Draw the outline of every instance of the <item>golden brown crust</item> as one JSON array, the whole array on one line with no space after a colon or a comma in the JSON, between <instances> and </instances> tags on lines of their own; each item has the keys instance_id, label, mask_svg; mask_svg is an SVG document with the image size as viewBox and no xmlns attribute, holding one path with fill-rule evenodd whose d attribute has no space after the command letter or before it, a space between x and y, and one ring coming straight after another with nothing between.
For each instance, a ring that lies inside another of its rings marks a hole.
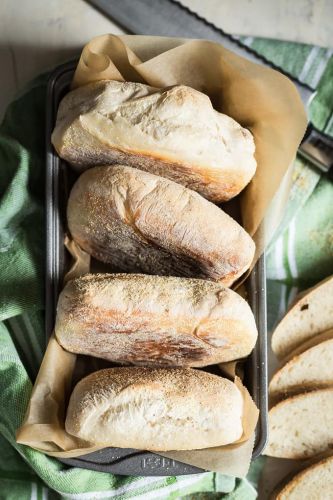
<instances>
[{"instance_id":1,"label":"golden brown crust","mask_svg":"<svg viewBox=\"0 0 333 500\"><path fill-rule=\"evenodd\" d=\"M194 366L199 367L240 358L247 356L253 348L257 337L256 325L250 307L238 294L215 283L202 280L155 276L118 274L100 275L95 274L82 277L69 282L60 295L58 304L55 331L58 340L63 347L72 352L91 355L126 364L142 364L156 366Z\"/></svg>"},{"instance_id":2,"label":"golden brown crust","mask_svg":"<svg viewBox=\"0 0 333 500\"><path fill-rule=\"evenodd\" d=\"M103 446L114 446L162 451L177 449L196 449L222 445L235 441L241 437L242 433L243 402L241 393L235 384L224 378L201 371L188 369L135 368L115 368L98 371L80 381L76 386L71 396L66 417L66 430L71 434Z\"/></svg>"},{"instance_id":3,"label":"golden brown crust","mask_svg":"<svg viewBox=\"0 0 333 500\"><path fill-rule=\"evenodd\" d=\"M83 249L101 261L112 264L118 269L130 272L143 272L151 274L183 276L211 279L229 286L251 265L254 253L254 243L244 229L220 209L193 191L166 179L128 167L117 165L110 167L96 167L82 174L74 186L69 199L67 212L69 228L73 237Z\"/></svg>"}]
</instances>

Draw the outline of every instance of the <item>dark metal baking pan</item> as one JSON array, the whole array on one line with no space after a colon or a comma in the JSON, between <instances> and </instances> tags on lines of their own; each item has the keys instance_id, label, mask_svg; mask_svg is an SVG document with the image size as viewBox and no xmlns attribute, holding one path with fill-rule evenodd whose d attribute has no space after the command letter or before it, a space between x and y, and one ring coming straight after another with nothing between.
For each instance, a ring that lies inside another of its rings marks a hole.
<instances>
[{"instance_id":1,"label":"dark metal baking pan","mask_svg":"<svg viewBox=\"0 0 333 500\"><path fill-rule=\"evenodd\" d=\"M68 91L77 62L73 61L58 67L51 75L49 81L47 95L46 144L46 236L47 248L45 293L46 291L46 322L45 329L47 340L50 336L54 326L56 306L59 293L62 287L63 277L68 267L68 257L63 243L66 226L66 203L70 187L75 177L66 163L58 157L51 144L51 134L54 127L59 102ZM253 459L257 458L264 449L267 438L267 349L266 326L266 292L265 259L263 255L257 263L246 283L249 301L255 317L259 333L258 340L254 350L245 363L244 372L244 382L260 411L253 454ZM157 476L190 474L204 472L201 469L166 458L154 453L138 450L114 448L109 447L102 450L76 458L60 460L65 463L73 466L117 474Z\"/></svg>"}]
</instances>

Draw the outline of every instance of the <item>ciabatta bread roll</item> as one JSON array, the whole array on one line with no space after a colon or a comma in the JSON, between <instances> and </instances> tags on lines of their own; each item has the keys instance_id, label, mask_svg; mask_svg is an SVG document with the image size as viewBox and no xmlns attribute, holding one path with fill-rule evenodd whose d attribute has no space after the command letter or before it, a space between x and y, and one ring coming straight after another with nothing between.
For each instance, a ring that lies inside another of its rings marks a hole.
<instances>
[{"instance_id":1,"label":"ciabatta bread roll","mask_svg":"<svg viewBox=\"0 0 333 500\"><path fill-rule=\"evenodd\" d=\"M101 261L112 264L124 271L163 275L184 276L211 279L229 286L249 267L253 259L255 246L252 239L240 225L220 209L195 192L164 178L132 168L117 165L110 167L97 167L84 172L75 183L69 198L67 211L69 228L73 237L83 249Z\"/></svg>"},{"instance_id":2,"label":"ciabatta bread roll","mask_svg":"<svg viewBox=\"0 0 333 500\"><path fill-rule=\"evenodd\" d=\"M80 381L76 386L70 398L65 426L68 433L98 445L159 451L200 449L228 444L238 440L243 434L242 418L243 414L243 401L241 393L234 383L224 378L200 371L189 369L110 368L96 372Z\"/></svg>"},{"instance_id":3,"label":"ciabatta bread roll","mask_svg":"<svg viewBox=\"0 0 333 500\"><path fill-rule=\"evenodd\" d=\"M52 136L52 142L59 155L80 171L92 166L111 164L123 164L136 167L176 181L200 193L212 201L219 202L227 200L237 195L250 181L256 171L255 148L253 138L250 132L242 127L233 119L214 110L210 100L206 95L187 86L177 86L165 89L158 89L140 83L109 81L98 81L69 92L61 102L58 112L56 126Z\"/></svg>"},{"instance_id":4,"label":"ciabatta bread roll","mask_svg":"<svg viewBox=\"0 0 333 500\"><path fill-rule=\"evenodd\" d=\"M251 309L245 300L235 292L218 284L204 280L127 274L93 274L81 277L69 282L61 293L58 302L55 333L60 344L70 352L90 355L121 363L130 364L185 366L199 367L242 358L248 355L254 347L257 336L256 324Z\"/></svg>"}]
</instances>

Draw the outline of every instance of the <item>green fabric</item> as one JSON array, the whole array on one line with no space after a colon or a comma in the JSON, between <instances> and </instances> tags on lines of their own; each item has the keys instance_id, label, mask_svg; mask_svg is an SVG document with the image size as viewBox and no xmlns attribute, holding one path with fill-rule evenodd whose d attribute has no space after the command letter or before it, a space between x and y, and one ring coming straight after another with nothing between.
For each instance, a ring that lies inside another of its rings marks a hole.
<instances>
[{"instance_id":1,"label":"green fabric","mask_svg":"<svg viewBox=\"0 0 333 500\"><path fill-rule=\"evenodd\" d=\"M15 432L22 421L32 388L45 348L43 320L44 220L44 173L45 97L47 74L38 79L9 107L0 131L0 363L0 499L89 498L160 498L171 499L189 496L206 498L251 499L256 497L255 488L262 460L255 461L246 481L211 473L178 477L152 478L138 478L118 476L69 467L50 457L15 442ZM268 313L271 326L283 312L288 302L297 290L333 272L332 265L332 184L299 160L295 164L293 191L278 235L268 251L267 264L269 283ZM312 102L310 112L317 126L333 134L333 59L329 50L283 42L252 39L248 37L243 41L318 90L317 96Z\"/></svg>"}]
</instances>

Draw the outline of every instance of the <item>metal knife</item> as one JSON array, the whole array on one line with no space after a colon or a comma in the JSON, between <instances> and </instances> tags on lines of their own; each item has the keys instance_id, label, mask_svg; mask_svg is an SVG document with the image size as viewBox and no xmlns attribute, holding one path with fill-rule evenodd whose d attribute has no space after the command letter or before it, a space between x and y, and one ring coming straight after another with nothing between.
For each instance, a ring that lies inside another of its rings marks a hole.
<instances>
[{"instance_id":1,"label":"metal knife","mask_svg":"<svg viewBox=\"0 0 333 500\"><path fill-rule=\"evenodd\" d=\"M227 34L222 30L174 0L86 0L91 4L122 27L126 32L134 34L143 34L189 38L206 39L217 42L236 53L256 63L266 65L285 74L294 82L307 109L316 92L313 88L299 81L281 68L275 65L242 43L237 37ZM309 121L306 133L297 153L310 162L310 165L329 175L333 181L333 138L316 129L313 124Z\"/></svg>"}]
</instances>

